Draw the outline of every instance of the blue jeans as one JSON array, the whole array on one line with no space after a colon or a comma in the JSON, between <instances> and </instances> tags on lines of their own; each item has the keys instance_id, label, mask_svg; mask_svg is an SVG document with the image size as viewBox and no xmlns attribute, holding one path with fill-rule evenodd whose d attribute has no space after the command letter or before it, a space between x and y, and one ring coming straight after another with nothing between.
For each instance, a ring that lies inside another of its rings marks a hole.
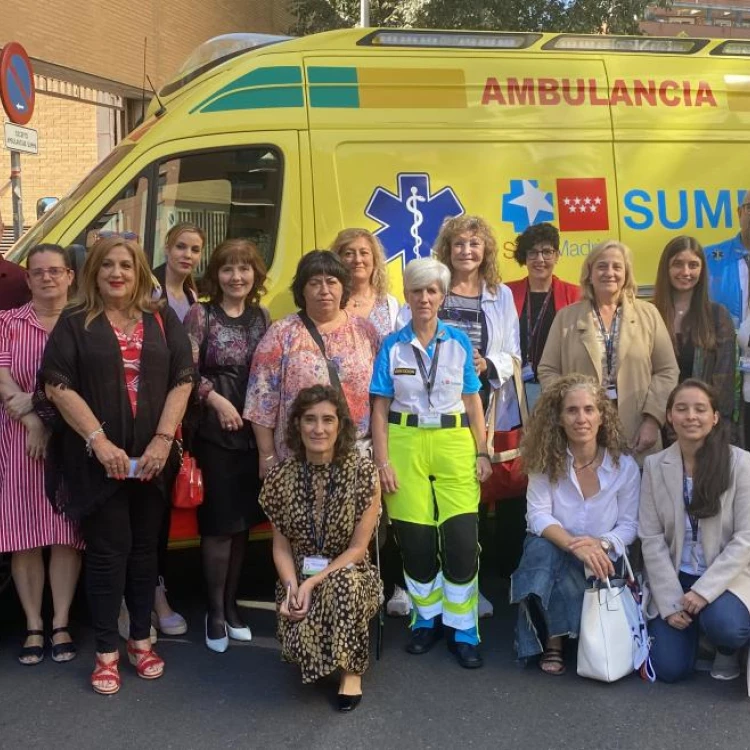
<instances>
[{"instance_id":1,"label":"blue jeans","mask_svg":"<svg viewBox=\"0 0 750 750\"><path fill-rule=\"evenodd\" d=\"M744 646L750 638L750 612L739 598L729 591L726 591L715 600L706 606L687 628L680 630L672 627L660 616L648 622L649 634L653 640L650 654L653 668L659 680L670 683L685 679L694 671L699 641L699 626L715 647L723 653L730 653ZM679 579L684 591L689 589L699 577L680 572Z\"/></svg>"}]
</instances>

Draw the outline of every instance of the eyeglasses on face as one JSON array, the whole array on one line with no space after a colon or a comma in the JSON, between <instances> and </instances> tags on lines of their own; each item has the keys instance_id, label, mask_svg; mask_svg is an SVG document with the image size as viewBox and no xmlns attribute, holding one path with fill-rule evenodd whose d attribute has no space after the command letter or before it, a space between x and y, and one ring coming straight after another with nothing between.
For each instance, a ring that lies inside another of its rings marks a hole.
<instances>
[{"instance_id":1,"label":"eyeglasses on face","mask_svg":"<svg viewBox=\"0 0 750 750\"><path fill-rule=\"evenodd\" d=\"M542 249L532 249L526 252L526 256L527 260L531 259L532 260L537 258L541 256L543 259L548 260L552 258L556 254L556 250L552 248L544 248Z\"/></svg>"},{"instance_id":2,"label":"eyeglasses on face","mask_svg":"<svg viewBox=\"0 0 750 750\"><path fill-rule=\"evenodd\" d=\"M739 206L740 210L746 210L744 211L750 210L750 202L745 202L747 203L744 203Z\"/></svg>"},{"instance_id":3,"label":"eyeglasses on face","mask_svg":"<svg viewBox=\"0 0 750 750\"><path fill-rule=\"evenodd\" d=\"M121 238L121 239L137 241L139 236L136 233L128 231L124 232L118 232L106 230L97 232L97 239L106 239L114 237Z\"/></svg>"},{"instance_id":4,"label":"eyeglasses on face","mask_svg":"<svg viewBox=\"0 0 750 750\"><path fill-rule=\"evenodd\" d=\"M64 267L50 267L48 268L35 268L28 271L28 275L33 279L38 280L43 279L47 274L53 279L60 279L70 270Z\"/></svg>"}]
</instances>

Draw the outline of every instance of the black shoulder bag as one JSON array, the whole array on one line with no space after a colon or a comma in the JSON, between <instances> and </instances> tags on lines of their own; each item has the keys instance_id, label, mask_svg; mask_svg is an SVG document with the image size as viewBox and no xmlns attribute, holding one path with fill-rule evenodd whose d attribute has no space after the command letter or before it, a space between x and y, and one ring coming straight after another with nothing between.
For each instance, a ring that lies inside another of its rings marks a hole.
<instances>
[{"instance_id":1,"label":"black shoulder bag","mask_svg":"<svg viewBox=\"0 0 750 750\"><path fill-rule=\"evenodd\" d=\"M341 384L338 372L333 362L328 358L321 335L311 318L304 312L299 312L298 315L308 331L310 335L319 348L326 363L328 371L330 383L336 390L341 391Z\"/></svg>"}]
</instances>

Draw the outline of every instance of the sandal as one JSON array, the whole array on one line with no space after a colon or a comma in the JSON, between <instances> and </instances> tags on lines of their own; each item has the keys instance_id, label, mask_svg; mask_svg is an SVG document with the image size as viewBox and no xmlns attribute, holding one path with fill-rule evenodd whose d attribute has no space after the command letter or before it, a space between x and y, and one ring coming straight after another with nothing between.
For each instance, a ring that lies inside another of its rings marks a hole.
<instances>
[{"instance_id":1,"label":"sandal","mask_svg":"<svg viewBox=\"0 0 750 750\"><path fill-rule=\"evenodd\" d=\"M165 667L165 662L156 653L153 648L143 649L136 648L133 641L129 640L127 644L127 652L130 663L134 666L139 677L150 680L159 678L163 675Z\"/></svg>"},{"instance_id":2,"label":"sandal","mask_svg":"<svg viewBox=\"0 0 750 750\"><path fill-rule=\"evenodd\" d=\"M91 676L91 684L94 691L99 694L106 695L111 695L116 693L120 690L121 680L118 667L119 659L119 653L113 661L105 662L97 653L96 660L95 669ZM105 687L106 684L111 682L115 683L113 687Z\"/></svg>"},{"instance_id":3,"label":"sandal","mask_svg":"<svg viewBox=\"0 0 750 750\"><path fill-rule=\"evenodd\" d=\"M560 676L564 674L566 670L566 666L563 659L563 653L562 648L556 647L552 647L544 650L539 662L540 669L547 674L555 676Z\"/></svg>"},{"instance_id":4,"label":"sandal","mask_svg":"<svg viewBox=\"0 0 750 750\"><path fill-rule=\"evenodd\" d=\"M53 628L50 641L51 647L51 656L52 660L58 663L62 663L70 661L77 655L77 648L70 637L68 626ZM70 640L58 643L54 643L54 637L59 634L66 634Z\"/></svg>"},{"instance_id":5,"label":"sandal","mask_svg":"<svg viewBox=\"0 0 750 750\"><path fill-rule=\"evenodd\" d=\"M33 666L42 662L44 658L44 647L39 645L23 645L20 650L18 655L18 659L21 664L25 666ZM44 635L43 630L27 630L25 641L31 637L38 636L42 638L42 644Z\"/></svg>"}]
</instances>

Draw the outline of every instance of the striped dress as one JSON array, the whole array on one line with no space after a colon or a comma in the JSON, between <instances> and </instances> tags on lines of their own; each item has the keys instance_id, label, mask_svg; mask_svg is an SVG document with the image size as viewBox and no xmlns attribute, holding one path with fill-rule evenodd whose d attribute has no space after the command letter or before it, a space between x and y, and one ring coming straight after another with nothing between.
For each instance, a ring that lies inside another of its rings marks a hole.
<instances>
[{"instance_id":1,"label":"striped dress","mask_svg":"<svg viewBox=\"0 0 750 750\"><path fill-rule=\"evenodd\" d=\"M67 545L82 549L83 545L76 525L54 512L45 495L43 461L29 459L26 454L26 430L23 425L11 419L0 405L0 552L14 552L52 545ZM21 307L0 313L0 368L8 368L13 379L24 392L32 392L48 335L29 303Z\"/></svg>"}]
</instances>

